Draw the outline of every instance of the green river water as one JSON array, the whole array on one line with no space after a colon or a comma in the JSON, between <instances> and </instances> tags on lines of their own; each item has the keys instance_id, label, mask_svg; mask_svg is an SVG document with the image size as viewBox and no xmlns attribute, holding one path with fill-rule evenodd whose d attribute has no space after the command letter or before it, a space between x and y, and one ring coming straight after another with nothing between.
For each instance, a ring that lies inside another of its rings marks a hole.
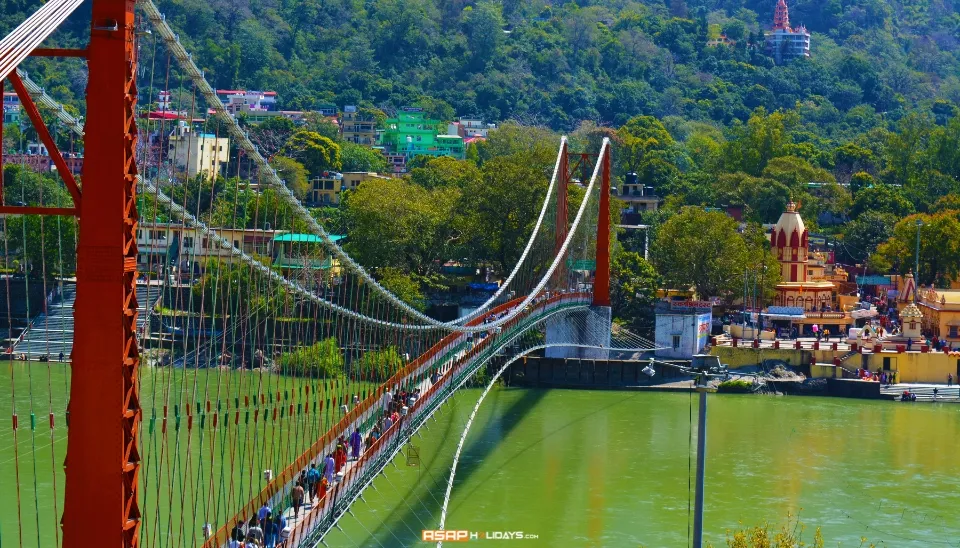
<instances>
[{"instance_id":1,"label":"green river water","mask_svg":"<svg viewBox=\"0 0 960 548\"><path fill-rule=\"evenodd\" d=\"M812 527L821 526L828 546L860 546L861 536L881 545L915 547L960 546L960 404L908 404L828 398L710 395L708 407L708 451L704 540L725 547L726 530L762 523L783 524L792 513L809 527L804 540L813 541ZM446 528L479 531L518 531L539 536L536 540L478 542L484 546L611 546L688 547L688 507L692 505L690 435L696 440L696 397L678 393L565 390L496 389L489 394L471 430L457 474ZM415 444L419 448L422 466L409 468L402 457L352 511L326 539L330 546L408 546L417 544L422 528L435 528L456 441L480 391L471 390L461 394Z\"/></svg>"},{"instance_id":2,"label":"green river water","mask_svg":"<svg viewBox=\"0 0 960 548\"><path fill-rule=\"evenodd\" d=\"M859 546L862 535L885 546L930 547L960 545L960 405L881 402L825 398L710 395L705 527L708 541L723 547L727 529L763 522L782 523L790 512L810 526L822 526L828 546ZM489 394L471 430L454 485L447 529L519 531L539 537L535 540L484 542L480 545L535 546L621 546L678 547L688 545L691 439L695 440L696 399L684 393L673 393L497 388ZM145 500L144 546L191 546L199 537L199 523L184 523L180 516L220 515L261 488L260 469L278 469L307 446L322 426L296 415L276 423L242 424L200 439L198 430L169 432L163 444L159 429L143 424L144 464L141 488L152 494ZM63 417L68 386L65 366L6 363L0 385L0 445L0 546L54 546L63 493L63 463L66 433ZM436 527L456 442L481 390L470 388L457 396L413 443L419 448L421 466L408 466L403 456L381 477L326 539L329 546L417 546L422 529ZM146 369L142 371L143 405L149 411L161 391L170 392L169 401L217 400L216 394L297 391L301 380L218 371L190 372ZM215 494L196 501L175 487L183 482L211 485ZM233 474L225 474L223 464L232 453L248 461ZM14 400L20 424L15 459L10 418ZM51 432L46 413L56 411L56 427ZM31 402L36 416L36 430L29 429ZM254 449L269 442L267 452Z\"/></svg>"}]
</instances>

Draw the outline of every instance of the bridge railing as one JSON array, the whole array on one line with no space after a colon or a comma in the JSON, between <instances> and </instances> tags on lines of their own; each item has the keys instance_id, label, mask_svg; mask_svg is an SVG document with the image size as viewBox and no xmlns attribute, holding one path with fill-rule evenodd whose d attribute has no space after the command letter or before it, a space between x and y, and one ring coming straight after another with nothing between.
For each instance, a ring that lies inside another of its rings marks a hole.
<instances>
[{"instance_id":1,"label":"bridge railing","mask_svg":"<svg viewBox=\"0 0 960 548\"><path fill-rule=\"evenodd\" d=\"M302 520L298 521L291 536L291 547L305 540L318 541L312 533L319 527L327 529L343 514L359 494L379 473L390 459L399 452L401 446L436 410L443 401L483 363L502 348L497 343L501 340L510 341L517 330L526 330L525 320L539 317L564 306L585 304L590 296L583 294L566 294L545 300L505 325L501 336L484 338L456 360L444 366L444 373L438 381L429 387L422 397L415 402L406 415L389 429L354 463L345 476Z\"/></svg>"},{"instance_id":2,"label":"bridge railing","mask_svg":"<svg viewBox=\"0 0 960 548\"><path fill-rule=\"evenodd\" d=\"M205 542L204 548L222 547L229 539L230 531L247 517L253 515L265 503L275 509L289 500L290 493L300 472L333 451L339 437L375 420L381 408L383 395L387 390L393 391L397 387L411 388L436 368L443 376L436 385L444 386L452 373L460 368L494 339L496 335L489 336L476 343L462 355L457 356L470 339L478 334L450 333L385 382L347 413L315 443L268 483L259 494L244 506ZM529 310L517 316L502 326L503 332L508 330L535 309L543 309L566 303L586 303L592 297L586 293L557 293L548 298L544 298ZM471 326L480 325L487 319L509 310L523 302L522 296L502 304L466 324ZM421 402L428 400L428 394L438 394L436 387L430 387L413 408L417 409L422 406ZM336 485L336 492L341 492L348 481L346 477ZM323 502L311 511L311 515L326 507L327 503ZM380 447L384 447L390 437L384 431ZM336 493L332 496L330 500L336 500ZM396 425L390 429L396 431Z\"/></svg>"}]
</instances>

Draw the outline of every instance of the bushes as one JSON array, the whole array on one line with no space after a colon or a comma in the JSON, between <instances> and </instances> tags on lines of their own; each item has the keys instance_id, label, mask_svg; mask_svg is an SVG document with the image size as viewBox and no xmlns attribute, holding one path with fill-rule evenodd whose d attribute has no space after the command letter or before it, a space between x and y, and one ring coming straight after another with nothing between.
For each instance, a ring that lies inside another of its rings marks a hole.
<instances>
[{"instance_id":1,"label":"bushes","mask_svg":"<svg viewBox=\"0 0 960 548\"><path fill-rule=\"evenodd\" d=\"M739 379L733 379L721 382L718 386L718 392L729 393L749 393L753 391L754 385L751 381Z\"/></svg>"},{"instance_id":2,"label":"bushes","mask_svg":"<svg viewBox=\"0 0 960 548\"><path fill-rule=\"evenodd\" d=\"M367 351L354 363L353 368L354 375L358 375L363 379L381 382L385 381L391 377L403 367L403 358L395 347L391 346L381 350L373 351Z\"/></svg>"},{"instance_id":3,"label":"bushes","mask_svg":"<svg viewBox=\"0 0 960 548\"><path fill-rule=\"evenodd\" d=\"M300 347L290 352L283 353L278 360L278 364L282 373L299 375L312 378L327 378L339 376L343 374L344 359L336 339L331 337L307 347Z\"/></svg>"}]
</instances>

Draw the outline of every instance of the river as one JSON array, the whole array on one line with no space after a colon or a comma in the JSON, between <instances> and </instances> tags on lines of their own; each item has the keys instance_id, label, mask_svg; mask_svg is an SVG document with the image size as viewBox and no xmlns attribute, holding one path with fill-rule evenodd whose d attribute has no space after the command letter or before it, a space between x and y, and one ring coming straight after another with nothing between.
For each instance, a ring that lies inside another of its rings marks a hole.
<instances>
[{"instance_id":1,"label":"river","mask_svg":"<svg viewBox=\"0 0 960 548\"><path fill-rule=\"evenodd\" d=\"M779 527L795 515L807 526L803 539L811 543L815 526L821 527L827 546L859 546L861 537L884 546L960 546L960 404L918 404L809 397L710 395L709 399L705 519L705 541L724 547L728 530L768 522ZM680 547L689 545L695 440L697 400L684 393L509 389L494 389L483 404L465 447L453 489L447 528L489 532L521 531L538 538L507 542L482 542L482 546L621 546ZM326 539L329 546L408 546L416 544L423 528L435 528L457 439L480 391L468 390L445 408L422 438L413 439L421 458L420 466L411 466L400 456L363 499Z\"/></svg>"}]
</instances>

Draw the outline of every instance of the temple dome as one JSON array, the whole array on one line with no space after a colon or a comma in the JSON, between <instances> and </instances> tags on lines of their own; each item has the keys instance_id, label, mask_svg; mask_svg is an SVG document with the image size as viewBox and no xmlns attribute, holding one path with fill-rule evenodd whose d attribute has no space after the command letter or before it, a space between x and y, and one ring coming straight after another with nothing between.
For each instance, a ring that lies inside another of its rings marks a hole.
<instances>
[{"instance_id":1,"label":"temple dome","mask_svg":"<svg viewBox=\"0 0 960 548\"><path fill-rule=\"evenodd\" d=\"M806 229L800 214L796 210L796 204L792 201L787 204L786 210L781 215L775 227L774 233L784 233L789 242L790 235L795 231L801 237Z\"/></svg>"},{"instance_id":2,"label":"temple dome","mask_svg":"<svg viewBox=\"0 0 960 548\"><path fill-rule=\"evenodd\" d=\"M920 321L923 316L921 312L918 307L914 303L910 303L900 312L900 316L903 321L906 321L912 319L915 321Z\"/></svg>"}]
</instances>

